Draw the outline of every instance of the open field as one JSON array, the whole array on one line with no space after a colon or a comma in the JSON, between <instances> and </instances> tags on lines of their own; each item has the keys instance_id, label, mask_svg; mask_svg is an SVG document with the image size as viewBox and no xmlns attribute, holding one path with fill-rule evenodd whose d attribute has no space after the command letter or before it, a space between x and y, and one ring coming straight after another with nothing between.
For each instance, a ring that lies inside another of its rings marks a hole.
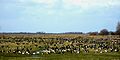
<instances>
[{"instance_id":1,"label":"open field","mask_svg":"<svg viewBox=\"0 0 120 60\"><path fill-rule=\"evenodd\" d=\"M89 35L71 34L0 34L0 60L21 60L19 59L26 60L59 60L120 60L120 36L116 35L96 35L98 36L92 35L94 36Z\"/></svg>"}]
</instances>

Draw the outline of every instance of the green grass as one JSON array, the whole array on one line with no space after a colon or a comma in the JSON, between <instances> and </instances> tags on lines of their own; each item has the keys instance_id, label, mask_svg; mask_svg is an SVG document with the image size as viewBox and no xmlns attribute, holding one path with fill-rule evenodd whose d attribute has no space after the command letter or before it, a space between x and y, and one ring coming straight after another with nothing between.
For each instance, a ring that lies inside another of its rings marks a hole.
<instances>
[{"instance_id":1,"label":"green grass","mask_svg":"<svg viewBox=\"0 0 120 60\"><path fill-rule=\"evenodd\" d=\"M114 53L98 54L89 54L91 53L83 54L75 54L67 53L65 54L55 54L43 55L39 55L25 56L26 57L22 56L14 57L2 56L1 55L0 60L120 60L120 54Z\"/></svg>"}]
</instances>

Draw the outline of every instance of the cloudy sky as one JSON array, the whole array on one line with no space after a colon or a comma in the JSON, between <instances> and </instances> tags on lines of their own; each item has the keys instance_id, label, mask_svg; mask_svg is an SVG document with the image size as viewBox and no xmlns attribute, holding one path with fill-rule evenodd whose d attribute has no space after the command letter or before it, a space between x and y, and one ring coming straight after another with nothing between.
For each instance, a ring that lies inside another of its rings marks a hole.
<instances>
[{"instance_id":1,"label":"cloudy sky","mask_svg":"<svg viewBox=\"0 0 120 60\"><path fill-rule=\"evenodd\" d=\"M85 32L94 31L98 31L105 28L111 31L115 31L116 26L118 21L120 21L120 0L0 0L0 32L36 32L40 31L49 32Z\"/></svg>"}]
</instances>

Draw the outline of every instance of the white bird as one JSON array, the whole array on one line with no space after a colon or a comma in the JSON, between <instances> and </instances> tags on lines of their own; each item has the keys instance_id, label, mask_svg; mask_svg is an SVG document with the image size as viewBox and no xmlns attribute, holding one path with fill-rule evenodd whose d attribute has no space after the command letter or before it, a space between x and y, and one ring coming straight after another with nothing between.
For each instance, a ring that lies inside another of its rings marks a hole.
<instances>
[{"instance_id":1,"label":"white bird","mask_svg":"<svg viewBox=\"0 0 120 60\"><path fill-rule=\"evenodd\" d=\"M23 51L22 54L25 54Z\"/></svg>"},{"instance_id":2,"label":"white bird","mask_svg":"<svg viewBox=\"0 0 120 60\"><path fill-rule=\"evenodd\" d=\"M38 55L40 52L37 52Z\"/></svg>"},{"instance_id":3,"label":"white bird","mask_svg":"<svg viewBox=\"0 0 120 60\"><path fill-rule=\"evenodd\" d=\"M99 52L102 53L102 52L103 51Z\"/></svg>"},{"instance_id":4,"label":"white bird","mask_svg":"<svg viewBox=\"0 0 120 60\"><path fill-rule=\"evenodd\" d=\"M115 49L115 51L116 53L117 49Z\"/></svg>"},{"instance_id":5,"label":"white bird","mask_svg":"<svg viewBox=\"0 0 120 60\"><path fill-rule=\"evenodd\" d=\"M18 51L18 53L21 53L21 51Z\"/></svg>"},{"instance_id":6,"label":"white bird","mask_svg":"<svg viewBox=\"0 0 120 60\"><path fill-rule=\"evenodd\" d=\"M77 51L78 54L81 52Z\"/></svg>"},{"instance_id":7,"label":"white bird","mask_svg":"<svg viewBox=\"0 0 120 60\"><path fill-rule=\"evenodd\" d=\"M107 52L107 50L104 51Z\"/></svg>"},{"instance_id":8,"label":"white bird","mask_svg":"<svg viewBox=\"0 0 120 60\"><path fill-rule=\"evenodd\" d=\"M34 55L36 54L34 53L33 53Z\"/></svg>"}]
</instances>

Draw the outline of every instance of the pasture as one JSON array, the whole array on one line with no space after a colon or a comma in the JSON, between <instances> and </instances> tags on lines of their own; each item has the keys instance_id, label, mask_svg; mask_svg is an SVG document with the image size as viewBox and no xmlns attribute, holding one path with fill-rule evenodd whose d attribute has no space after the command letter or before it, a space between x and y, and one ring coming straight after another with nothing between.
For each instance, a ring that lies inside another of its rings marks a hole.
<instances>
[{"instance_id":1,"label":"pasture","mask_svg":"<svg viewBox=\"0 0 120 60\"><path fill-rule=\"evenodd\" d=\"M90 35L72 34L0 34L0 60L33 60L120 60L120 36L118 35Z\"/></svg>"}]
</instances>

